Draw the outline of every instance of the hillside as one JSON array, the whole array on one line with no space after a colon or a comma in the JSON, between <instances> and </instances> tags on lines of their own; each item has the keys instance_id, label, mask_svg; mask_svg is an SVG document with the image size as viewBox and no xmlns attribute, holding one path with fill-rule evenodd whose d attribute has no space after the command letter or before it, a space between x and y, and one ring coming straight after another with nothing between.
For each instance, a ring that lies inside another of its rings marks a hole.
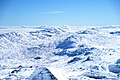
<instances>
[{"instance_id":1,"label":"hillside","mask_svg":"<svg viewBox=\"0 0 120 80\"><path fill-rule=\"evenodd\" d=\"M112 79L116 80L120 79L119 75L120 71L120 26L92 26L86 27L64 26L60 27L52 26L42 26L38 27L31 27L25 28L27 27L17 28L1 28L0 31L0 80L64 80L87 80L106 79Z\"/></svg>"}]
</instances>

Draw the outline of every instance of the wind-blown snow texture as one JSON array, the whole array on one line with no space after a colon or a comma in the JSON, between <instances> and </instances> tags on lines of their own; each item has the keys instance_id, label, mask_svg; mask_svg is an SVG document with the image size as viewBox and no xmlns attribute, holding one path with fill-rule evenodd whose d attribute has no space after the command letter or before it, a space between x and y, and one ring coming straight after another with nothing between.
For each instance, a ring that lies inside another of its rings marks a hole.
<instances>
[{"instance_id":1,"label":"wind-blown snow texture","mask_svg":"<svg viewBox=\"0 0 120 80\"><path fill-rule=\"evenodd\" d=\"M78 27L64 26L60 27L50 26L43 26L39 27L31 28L7 29L0 29L0 80L83 80L110 79L119 80L120 78L120 30L120 26L94 27Z\"/></svg>"}]
</instances>

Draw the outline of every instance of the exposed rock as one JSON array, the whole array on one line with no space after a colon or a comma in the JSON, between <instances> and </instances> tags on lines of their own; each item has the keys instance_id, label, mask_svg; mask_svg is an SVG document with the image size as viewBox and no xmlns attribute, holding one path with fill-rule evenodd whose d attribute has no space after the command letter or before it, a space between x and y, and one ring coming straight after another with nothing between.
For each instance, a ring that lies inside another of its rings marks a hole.
<instances>
[{"instance_id":1,"label":"exposed rock","mask_svg":"<svg viewBox=\"0 0 120 80\"><path fill-rule=\"evenodd\" d=\"M36 57L33 59L37 60L42 58L41 57Z\"/></svg>"},{"instance_id":2,"label":"exposed rock","mask_svg":"<svg viewBox=\"0 0 120 80\"><path fill-rule=\"evenodd\" d=\"M71 60L67 62L70 63L71 63L81 60L81 58L77 57L76 57Z\"/></svg>"}]
</instances>

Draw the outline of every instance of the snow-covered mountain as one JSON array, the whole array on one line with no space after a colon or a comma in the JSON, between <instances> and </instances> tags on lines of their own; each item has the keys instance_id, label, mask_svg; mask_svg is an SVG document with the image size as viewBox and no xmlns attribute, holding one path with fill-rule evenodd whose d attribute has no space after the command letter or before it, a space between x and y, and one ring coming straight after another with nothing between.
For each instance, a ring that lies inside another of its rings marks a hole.
<instances>
[{"instance_id":1,"label":"snow-covered mountain","mask_svg":"<svg viewBox=\"0 0 120 80\"><path fill-rule=\"evenodd\" d=\"M0 31L0 80L93 80L100 79L119 80L120 78L120 48L120 26L91 26L87 27L65 26L60 27L58 26L43 26L39 27L35 27L29 28L24 27L20 28L14 28L10 29L6 28L1 28Z\"/></svg>"}]
</instances>

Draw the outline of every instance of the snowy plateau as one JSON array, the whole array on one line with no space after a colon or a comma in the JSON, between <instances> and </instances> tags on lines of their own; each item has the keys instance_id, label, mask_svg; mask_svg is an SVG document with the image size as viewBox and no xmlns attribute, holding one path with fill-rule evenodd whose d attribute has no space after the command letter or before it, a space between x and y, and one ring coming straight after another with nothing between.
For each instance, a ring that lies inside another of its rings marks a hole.
<instances>
[{"instance_id":1,"label":"snowy plateau","mask_svg":"<svg viewBox=\"0 0 120 80\"><path fill-rule=\"evenodd\" d=\"M86 26L81 27L71 26L56 26L50 26L30 27L8 28L0 28L0 80L120 80L120 26L118 25L114 25L112 26L92 26L84 27Z\"/></svg>"}]
</instances>

